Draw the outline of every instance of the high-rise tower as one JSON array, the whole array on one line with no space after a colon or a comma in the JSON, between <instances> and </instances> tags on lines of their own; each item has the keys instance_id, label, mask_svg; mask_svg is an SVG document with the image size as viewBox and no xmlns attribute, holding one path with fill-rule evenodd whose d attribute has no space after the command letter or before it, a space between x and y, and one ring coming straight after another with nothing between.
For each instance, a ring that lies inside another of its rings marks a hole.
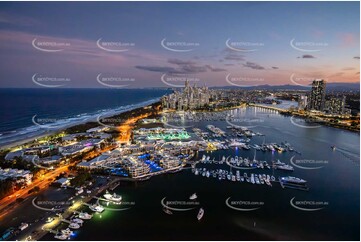
<instances>
[{"instance_id":1,"label":"high-rise tower","mask_svg":"<svg viewBox=\"0 0 361 242\"><path fill-rule=\"evenodd\" d=\"M326 86L326 82L323 80L314 80L312 83L312 89L310 95L308 109L311 110L323 111L325 106L325 102Z\"/></svg>"}]
</instances>

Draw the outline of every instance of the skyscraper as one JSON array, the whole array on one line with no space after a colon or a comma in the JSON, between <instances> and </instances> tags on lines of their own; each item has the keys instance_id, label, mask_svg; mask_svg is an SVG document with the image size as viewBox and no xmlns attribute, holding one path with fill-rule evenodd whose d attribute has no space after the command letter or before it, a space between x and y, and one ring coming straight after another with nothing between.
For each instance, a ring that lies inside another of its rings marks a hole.
<instances>
[{"instance_id":1,"label":"skyscraper","mask_svg":"<svg viewBox=\"0 0 361 242\"><path fill-rule=\"evenodd\" d=\"M187 79L184 89L181 92L177 91L169 95L162 97L162 104L163 108L168 109L173 109L178 111L193 110L199 109L204 107L209 104L210 100L211 94L210 90L205 86L201 88L195 85L192 87Z\"/></svg>"},{"instance_id":2,"label":"skyscraper","mask_svg":"<svg viewBox=\"0 0 361 242\"><path fill-rule=\"evenodd\" d=\"M331 114L345 114L346 108L345 110L346 98L347 97L343 96L341 97L332 97L328 100L326 101L325 110L326 111Z\"/></svg>"},{"instance_id":3,"label":"skyscraper","mask_svg":"<svg viewBox=\"0 0 361 242\"><path fill-rule=\"evenodd\" d=\"M311 110L323 111L325 106L325 102L326 86L326 82L323 80L314 80L312 83L312 89L310 95L308 109Z\"/></svg>"},{"instance_id":4,"label":"skyscraper","mask_svg":"<svg viewBox=\"0 0 361 242\"><path fill-rule=\"evenodd\" d=\"M308 102L307 100L307 96L303 95L302 94L299 98L298 103L298 109L301 110L305 110L307 107Z\"/></svg>"}]
</instances>

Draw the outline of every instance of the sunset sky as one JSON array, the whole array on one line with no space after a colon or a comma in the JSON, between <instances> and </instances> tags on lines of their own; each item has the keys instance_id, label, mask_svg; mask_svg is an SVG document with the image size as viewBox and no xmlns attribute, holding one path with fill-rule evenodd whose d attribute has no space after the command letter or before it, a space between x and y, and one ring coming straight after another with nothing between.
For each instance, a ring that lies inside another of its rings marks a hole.
<instances>
[{"instance_id":1,"label":"sunset sky","mask_svg":"<svg viewBox=\"0 0 361 242\"><path fill-rule=\"evenodd\" d=\"M318 78L325 79L329 82L359 82L360 48L359 2L171 2L137 2L77 3L65 2L43 3L1 2L0 7L0 87L21 87L40 88L33 80L40 77L58 78L49 84L58 82L65 87L101 88L122 83L129 88L148 87L164 87L170 83L186 79L194 80L198 85L219 86L231 85L229 81L243 85L308 84L310 80Z\"/></svg>"}]
</instances>

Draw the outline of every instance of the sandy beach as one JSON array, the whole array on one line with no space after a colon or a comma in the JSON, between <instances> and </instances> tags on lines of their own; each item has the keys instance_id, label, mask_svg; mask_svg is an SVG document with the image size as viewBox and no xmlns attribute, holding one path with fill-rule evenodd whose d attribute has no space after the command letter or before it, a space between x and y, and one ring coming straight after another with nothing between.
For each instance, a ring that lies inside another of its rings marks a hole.
<instances>
[{"instance_id":1,"label":"sandy beach","mask_svg":"<svg viewBox=\"0 0 361 242\"><path fill-rule=\"evenodd\" d=\"M143 102L143 106L138 105L128 109L126 109L114 114L114 113L106 115L100 115L66 125L62 125L61 127L55 128L50 129L52 130L43 129L36 131L31 134L21 135L21 134L13 138L8 139L0 142L0 150L4 150L12 148L26 144L35 140L36 139L42 138L59 133L70 128L81 125L88 125L94 127L102 125L98 121L98 117L104 118L115 119L113 120L120 119L124 119L128 112L133 112L139 109L143 109L144 107L156 104L159 101L155 100L149 100L151 101Z\"/></svg>"}]
</instances>

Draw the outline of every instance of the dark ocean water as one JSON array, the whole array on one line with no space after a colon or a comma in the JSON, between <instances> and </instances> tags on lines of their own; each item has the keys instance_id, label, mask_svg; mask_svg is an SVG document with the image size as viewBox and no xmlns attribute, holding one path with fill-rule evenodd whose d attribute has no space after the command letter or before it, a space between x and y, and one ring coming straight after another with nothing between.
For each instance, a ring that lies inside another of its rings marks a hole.
<instances>
[{"instance_id":1,"label":"dark ocean water","mask_svg":"<svg viewBox=\"0 0 361 242\"><path fill-rule=\"evenodd\" d=\"M35 115L35 121L39 119L43 120L47 119L47 124L50 129L57 129L75 123L91 119L100 115L109 115L143 105L148 102L154 101L168 92L164 90L123 89L53 89L47 88L45 89L0 89L0 144L18 139L29 137L42 132L46 132L43 127L34 124L33 119Z\"/></svg>"}]
</instances>

